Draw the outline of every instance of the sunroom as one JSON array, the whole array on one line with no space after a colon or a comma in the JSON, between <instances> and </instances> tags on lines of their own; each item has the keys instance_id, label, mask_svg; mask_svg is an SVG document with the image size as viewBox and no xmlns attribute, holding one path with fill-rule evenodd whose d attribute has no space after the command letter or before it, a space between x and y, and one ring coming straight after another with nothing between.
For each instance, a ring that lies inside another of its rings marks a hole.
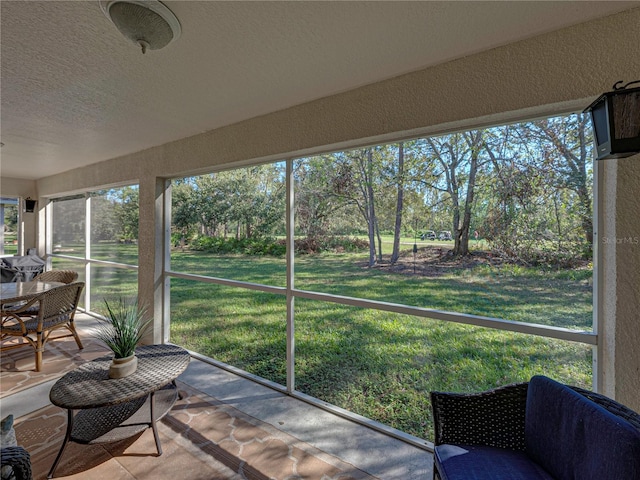
<instances>
[{"instance_id":1,"label":"sunroom","mask_svg":"<svg viewBox=\"0 0 640 480\"><path fill-rule=\"evenodd\" d=\"M15 243L2 252L23 255L34 246L49 268L75 269L85 284L81 318L91 324L91 314L102 314L103 299L130 294L147 306L154 319L145 344L182 344L197 360L427 451L432 445L428 390L472 391L521 381L538 372L600 392L640 411L640 219L640 155L588 162L593 247L583 292L569 292L560 303L546 289L535 302L548 301L535 315L559 318L577 302L586 303L577 322L539 321L517 308L528 290L543 289L542 282L529 284L484 311L463 300L432 301L424 292L442 287L443 277L414 282L416 263L433 242L420 240L420 231L439 233L453 230L450 223L420 222L404 214L405 273L395 275L344 254L336 264L329 255L306 255L296 249L303 230L301 213L324 180L338 183L340 167L385 150L389 168L396 168L401 144L408 159L432 140L469 132L497 132L509 126L532 133L537 122L578 117L592 101L619 81L639 80L640 8L636 2L164 2L180 22L180 34L164 48L144 52L124 38L100 9L106 2L2 2L2 205L17 204ZM260 210L250 226L206 225L187 215L216 199L198 200L193 192L204 190L212 181L228 206L258 211L268 201L254 193L279 190L275 210ZM277 217L274 232L280 255L255 255L203 250L204 237L240 238L270 215ZM471 277L452 284L442 298L479 297L490 303L503 294ZM327 212L339 218L331 228L342 234L358 215L357 203ZM109 233L114 210L136 217L135 226L114 236ZM490 357L503 367L490 376L478 369ZM454 248L454 241L434 239L438 249ZM24 200L36 199L35 212L24 212ZM374 244L364 221L358 233ZM447 343L437 335L457 335L459 341ZM481 244L470 227L467 242ZM417 406L415 391L424 393L424 405ZM391 251L380 247L382 260Z\"/></svg>"}]
</instances>

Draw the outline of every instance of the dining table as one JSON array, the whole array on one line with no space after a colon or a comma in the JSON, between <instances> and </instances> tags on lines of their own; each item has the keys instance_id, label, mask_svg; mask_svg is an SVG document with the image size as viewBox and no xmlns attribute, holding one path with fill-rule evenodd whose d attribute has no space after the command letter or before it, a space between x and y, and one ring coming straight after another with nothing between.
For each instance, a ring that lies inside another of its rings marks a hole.
<instances>
[{"instance_id":1,"label":"dining table","mask_svg":"<svg viewBox=\"0 0 640 480\"><path fill-rule=\"evenodd\" d=\"M0 308L6 304L12 304L31 300L31 299L56 287L63 285L65 283L57 282L52 282L30 281L25 282L17 281L19 282L4 283L0 284Z\"/></svg>"}]
</instances>

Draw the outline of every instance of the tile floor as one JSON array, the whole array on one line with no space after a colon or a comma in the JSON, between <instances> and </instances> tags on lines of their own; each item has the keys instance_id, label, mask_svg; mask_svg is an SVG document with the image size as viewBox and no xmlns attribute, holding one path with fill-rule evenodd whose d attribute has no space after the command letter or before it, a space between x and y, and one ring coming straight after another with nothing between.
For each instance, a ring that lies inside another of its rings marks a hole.
<instances>
[{"instance_id":1,"label":"tile floor","mask_svg":"<svg viewBox=\"0 0 640 480\"><path fill-rule=\"evenodd\" d=\"M103 478L111 480L154 479L278 479L359 480L432 479L432 456L427 451L368 428L202 361L194 359L178 380L180 389L187 394L158 426L164 453L156 457L152 432L148 430L133 439L104 446L68 445L54 478L97 480ZM30 447L36 480L44 479L62 440L66 423L66 413L48 403L48 392L55 379L38 378L29 385L29 357L12 362L3 355L2 370L1 414L14 413L18 440ZM64 352L50 361L47 373L56 367L61 372L69 370L68 356L78 363L103 354L99 347L90 344L80 353L71 340L65 347L51 348L51 353ZM80 317L77 322L82 332L91 327L92 319Z\"/></svg>"}]
</instances>

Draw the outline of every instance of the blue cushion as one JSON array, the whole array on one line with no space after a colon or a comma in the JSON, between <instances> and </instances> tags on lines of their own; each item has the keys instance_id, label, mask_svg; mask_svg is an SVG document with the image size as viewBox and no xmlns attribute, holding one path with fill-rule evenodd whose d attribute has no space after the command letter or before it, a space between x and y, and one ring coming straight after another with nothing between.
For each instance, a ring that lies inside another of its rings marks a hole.
<instances>
[{"instance_id":1,"label":"blue cushion","mask_svg":"<svg viewBox=\"0 0 640 480\"><path fill-rule=\"evenodd\" d=\"M451 445L443 444L434 448L434 459L442 480L553 480L551 476L529 458L525 452L485 446Z\"/></svg>"},{"instance_id":2,"label":"blue cushion","mask_svg":"<svg viewBox=\"0 0 640 480\"><path fill-rule=\"evenodd\" d=\"M534 376L529 383L525 419L525 444L527 454L558 480L640 479L640 432L627 422L564 385L542 376Z\"/></svg>"}]
</instances>

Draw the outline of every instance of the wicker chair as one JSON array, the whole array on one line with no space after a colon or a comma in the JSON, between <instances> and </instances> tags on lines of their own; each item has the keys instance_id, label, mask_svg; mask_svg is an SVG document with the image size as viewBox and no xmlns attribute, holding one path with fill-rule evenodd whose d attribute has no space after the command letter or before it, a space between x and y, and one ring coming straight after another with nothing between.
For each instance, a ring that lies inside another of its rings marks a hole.
<instances>
[{"instance_id":1,"label":"wicker chair","mask_svg":"<svg viewBox=\"0 0 640 480\"><path fill-rule=\"evenodd\" d=\"M35 359L36 371L40 371L42 366L42 357L45 345L51 339L73 336L80 350L83 346L75 328L74 317L84 285L83 281L69 284L56 287L32 299L26 303L15 308L2 311L2 323L0 331L0 340L6 343L13 338L20 337L33 347L35 351ZM20 314L34 306L38 306L37 314L29 317L22 317ZM50 337L51 333L65 327L70 333L65 335ZM17 344L12 343L2 347L1 350L7 350L25 345L25 341Z\"/></svg>"},{"instance_id":2,"label":"wicker chair","mask_svg":"<svg viewBox=\"0 0 640 480\"><path fill-rule=\"evenodd\" d=\"M525 450L525 410L529 383L525 382L501 387L483 392L467 394L440 392L431 392L431 400L433 412L436 446L444 444L480 445L515 450ZM640 431L640 415L626 407L603 395L574 386L567 386L617 416L622 418ZM434 462L434 480L441 478Z\"/></svg>"},{"instance_id":3,"label":"wicker chair","mask_svg":"<svg viewBox=\"0 0 640 480\"><path fill-rule=\"evenodd\" d=\"M78 272L71 270L49 270L51 271L44 272L36 276L32 281L49 282L55 282L67 284L75 282L78 277ZM35 304L28 309L20 311L19 315L25 317L33 316L37 315L39 306ZM23 305L24 301L18 304L13 305L14 311L18 305Z\"/></svg>"},{"instance_id":4,"label":"wicker chair","mask_svg":"<svg viewBox=\"0 0 640 480\"><path fill-rule=\"evenodd\" d=\"M38 275L33 279L34 281L49 282L56 282L63 283L67 284L75 282L78 278L78 272L71 270L51 270L42 273Z\"/></svg>"},{"instance_id":5,"label":"wicker chair","mask_svg":"<svg viewBox=\"0 0 640 480\"><path fill-rule=\"evenodd\" d=\"M22 447L18 446L12 446L0 448L0 462L4 473L5 467L10 468L10 479L21 480L32 480L32 471L30 457L29 453Z\"/></svg>"}]
</instances>

